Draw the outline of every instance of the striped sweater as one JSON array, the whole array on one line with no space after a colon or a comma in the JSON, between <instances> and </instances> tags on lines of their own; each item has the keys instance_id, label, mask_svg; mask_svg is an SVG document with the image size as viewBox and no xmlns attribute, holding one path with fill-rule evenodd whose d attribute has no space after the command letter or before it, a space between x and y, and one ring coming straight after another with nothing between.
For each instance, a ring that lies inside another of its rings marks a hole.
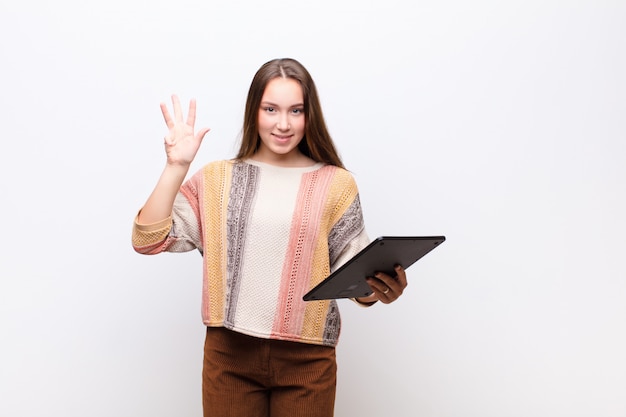
<instances>
[{"instance_id":1,"label":"striped sweater","mask_svg":"<svg viewBox=\"0 0 626 417\"><path fill-rule=\"evenodd\" d=\"M338 340L341 322L336 301L330 300L303 302L302 296L369 243L364 224L356 183L349 172L340 168L319 163L311 167L293 168L279 167L250 160L242 162L228 160L210 163L185 182L178 193L171 217L155 224L148 225L134 224L132 241L135 251L144 254L155 254L165 251L180 252L198 249L203 255L202 319L206 326L220 326L252 336L334 346Z\"/></svg>"}]
</instances>

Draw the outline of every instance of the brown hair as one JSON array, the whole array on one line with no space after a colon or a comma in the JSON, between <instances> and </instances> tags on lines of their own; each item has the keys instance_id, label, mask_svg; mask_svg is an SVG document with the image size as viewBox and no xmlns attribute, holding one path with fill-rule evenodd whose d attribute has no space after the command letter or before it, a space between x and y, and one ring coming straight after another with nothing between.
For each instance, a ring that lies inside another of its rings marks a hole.
<instances>
[{"instance_id":1,"label":"brown hair","mask_svg":"<svg viewBox=\"0 0 626 417\"><path fill-rule=\"evenodd\" d=\"M258 114L262 97L268 82L279 77L296 80L302 87L304 102L305 124L305 132L304 137L297 147L305 155L316 161L344 168L343 164L326 126L314 81L304 66L294 59L283 58L272 60L262 65L253 78L248 93L245 109L241 143L236 159L241 160L252 157L259 147L260 143L260 137L258 131Z\"/></svg>"}]
</instances>

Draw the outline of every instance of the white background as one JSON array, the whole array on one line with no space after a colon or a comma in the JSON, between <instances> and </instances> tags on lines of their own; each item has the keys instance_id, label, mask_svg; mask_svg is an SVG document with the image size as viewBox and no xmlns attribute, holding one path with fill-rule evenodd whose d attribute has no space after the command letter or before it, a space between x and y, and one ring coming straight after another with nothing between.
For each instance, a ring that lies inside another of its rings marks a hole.
<instances>
[{"instance_id":1,"label":"white background","mask_svg":"<svg viewBox=\"0 0 626 417\"><path fill-rule=\"evenodd\" d=\"M133 253L130 242L131 221L157 180L165 161L162 145L165 129L158 105L173 93L198 100L198 125L211 127L193 170L211 160L231 157L235 154L247 88L256 69L269 59L286 56L301 60L316 80L332 136L359 185L369 234L445 234L448 241L409 270L410 285L399 303L364 309L342 300L344 328L338 349L339 377L336 416L513 417L626 416L626 3L622 1L405 1L261 2L249 0L222 2L185 0L31 1L1 0L0 19L1 214L3 219L0 267L0 416L200 416L203 329L200 319L201 257L196 253L147 257Z\"/></svg>"}]
</instances>

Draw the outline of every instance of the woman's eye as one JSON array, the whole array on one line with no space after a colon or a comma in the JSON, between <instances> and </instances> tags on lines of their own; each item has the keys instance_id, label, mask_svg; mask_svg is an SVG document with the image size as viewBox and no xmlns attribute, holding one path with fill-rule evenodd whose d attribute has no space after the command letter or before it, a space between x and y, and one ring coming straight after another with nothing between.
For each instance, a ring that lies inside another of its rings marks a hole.
<instances>
[{"instance_id":1,"label":"woman's eye","mask_svg":"<svg viewBox=\"0 0 626 417\"><path fill-rule=\"evenodd\" d=\"M276 110L272 107L265 107L265 111L267 112L271 112L270 113L275 111Z\"/></svg>"},{"instance_id":2,"label":"woman's eye","mask_svg":"<svg viewBox=\"0 0 626 417\"><path fill-rule=\"evenodd\" d=\"M303 113L303 109L294 109L291 111L295 114L301 114Z\"/></svg>"}]
</instances>

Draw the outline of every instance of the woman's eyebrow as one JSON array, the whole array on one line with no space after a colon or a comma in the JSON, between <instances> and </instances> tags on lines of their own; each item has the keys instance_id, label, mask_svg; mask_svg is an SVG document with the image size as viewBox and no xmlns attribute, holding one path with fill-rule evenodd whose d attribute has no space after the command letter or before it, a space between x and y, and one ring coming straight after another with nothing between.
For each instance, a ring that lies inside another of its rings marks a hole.
<instances>
[{"instance_id":1,"label":"woman's eyebrow","mask_svg":"<svg viewBox=\"0 0 626 417\"><path fill-rule=\"evenodd\" d=\"M262 101L261 104L262 105L270 106L275 107L281 107L281 106L277 104L270 101ZM294 104L289 106L287 106L291 108L296 107L302 107L305 105L302 103L298 103Z\"/></svg>"}]
</instances>

